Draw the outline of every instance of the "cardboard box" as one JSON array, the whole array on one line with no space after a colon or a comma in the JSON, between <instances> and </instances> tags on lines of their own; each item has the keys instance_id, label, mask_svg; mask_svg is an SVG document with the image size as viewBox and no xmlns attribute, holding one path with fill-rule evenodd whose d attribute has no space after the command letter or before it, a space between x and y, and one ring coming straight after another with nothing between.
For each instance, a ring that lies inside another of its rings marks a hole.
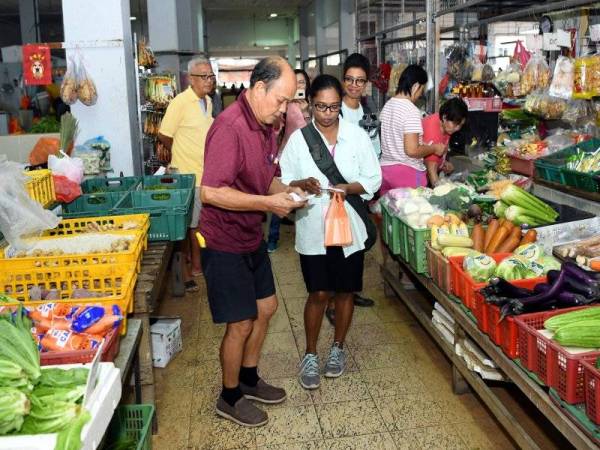
<instances>
[{"instance_id":1,"label":"cardboard box","mask_svg":"<svg viewBox=\"0 0 600 450\"><path fill-rule=\"evenodd\" d=\"M160 319L151 325L152 351L153 363L154 367L165 368L176 353L182 350L181 318L166 318Z\"/></svg>"}]
</instances>

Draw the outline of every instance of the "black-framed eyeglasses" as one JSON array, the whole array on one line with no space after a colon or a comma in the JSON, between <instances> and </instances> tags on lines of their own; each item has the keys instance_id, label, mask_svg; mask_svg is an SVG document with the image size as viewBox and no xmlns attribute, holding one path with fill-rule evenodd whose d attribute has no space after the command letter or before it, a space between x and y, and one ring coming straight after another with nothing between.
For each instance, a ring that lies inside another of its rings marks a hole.
<instances>
[{"instance_id":1,"label":"black-framed eyeglasses","mask_svg":"<svg viewBox=\"0 0 600 450\"><path fill-rule=\"evenodd\" d=\"M201 78L204 81L210 80L211 81L215 81L216 79L216 75L212 74L189 74L190 76L195 77Z\"/></svg>"},{"instance_id":2,"label":"black-framed eyeglasses","mask_svg":"<svg viewBox=\"0 0 600 450\"><path fill-rule=\"evenodd\" d=\"M340 103L336 103L328 105L323 103L317 103L313 105L316 110L320 112L325 112L328 110L334 113L340 111L341 107L341 101Z\"/></svg>"},{"instance_id":3,"label":"black-framed eyeglasses","mask_svg":"<svg viewBox=\"0 0 600 450\"><path fill-rule=\"evenodd\" d=\"M367 82L367 79L363 78L356 78L349 76L345 76L343 81L349 84L354 84L359 87L363 87Z\"/></svg>"}]
</instances>

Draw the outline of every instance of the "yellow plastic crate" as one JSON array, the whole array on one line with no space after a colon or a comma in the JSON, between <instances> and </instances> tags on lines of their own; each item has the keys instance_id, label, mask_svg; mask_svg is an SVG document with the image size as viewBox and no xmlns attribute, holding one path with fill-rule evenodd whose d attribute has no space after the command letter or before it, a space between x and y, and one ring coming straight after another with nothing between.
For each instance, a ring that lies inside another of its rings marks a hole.
<instances>
[{"instance_id":1,"label":"yellow plastic crate","mask_svg":"<svg viewBox=\"0 0 600 450\"><path fill-rule=\"evenodd\" d=\"M117 265L125 271L134 270L139 273L141 269L141 261L143 257L144 242L140 234L130 233L129 236L133 236L132 242L128 250L120 252L73 254L65 254L54 256L36 256L14 257L7 257L6 252L6 246L0 253L0 271L21 270L41 268L52 268L102 265L103 264ZM39 241L46 240L54 240L58 241L64 238L68 239L74 236L54 236L50 237L40 237L35 239Z\"/></svg>"},{"instance_id":2,"label":"yellow plastic crate","mask_svg":"<svg viewBox=\"0 0 600 450\"><path fill-rule=\"evenodd\" d=\"M150 226L150 216L147 214L134 214L130 215L104 216L82 218L64 219L60 222L56 228L43 232L42 236L54 236L73 235L91 232L124 233L125 234L140 233L143 237L143 245L144 251L147 247L148 233ZM124 224L130 222L137 223L140 227L132 230L123 230L118 228ZM90 228L90 224L96 224L102 227L106 227L105 230L96 231ZM114 231L111 227L117 227Z\"/></svg>"},{"instance_id":3,"label":"yellow plastic crate","mask_svg":"<svg viewBox=\"0 0 600 450\"><path fill-rule=\"evenodd\" d=\"M45 268L25 270L13 270L0 273L0 292L18 301L14 302L2 303L1 307L9 307L20 303L24 306L32 307L47 303L62 303L82 305L89 304L118 304L122 311L124 318L121 334L126 334L126 314L133 311L133 298L137 274L132 270L128 271L121 265L100 265L72 268ZM35 285L43 290L57 289L60 296L60 300L53 300L31 301L30 291ZM71 298L75 289L86 289L90 291L101 293L103 297L85 298Z\"/></svg>"},{"instance_id":4,"label":"yellow plastic crate","mask_svg":"<svg viewBox=\"0 0 600 450\"><path fill-rule=\"evenodd\" d=\"M30 179L26 182L25 187L30 197L40 203L45 208L46 208L53 204L56 200L54 183L51 171L47 169L37 170L24 172Z\"/></svg>"}]
</instances>

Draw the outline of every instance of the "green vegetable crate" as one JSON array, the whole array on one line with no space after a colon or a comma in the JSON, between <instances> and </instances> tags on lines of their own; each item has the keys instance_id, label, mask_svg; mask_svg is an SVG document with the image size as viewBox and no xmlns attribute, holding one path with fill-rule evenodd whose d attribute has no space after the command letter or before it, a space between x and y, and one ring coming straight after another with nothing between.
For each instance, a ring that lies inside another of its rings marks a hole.
<instances>
[{"instance_id":1,"label":"green vegetable crate","mask_svg":"<svg viewBox=\"0 0 600 450\"><path fill-rule=\"evenodd\" d=\"M152 440L151 425L155 411L153 405L139 404L141 405L123 405L118 407L115 411L106 434L104 450L119 448L123 448L139 450L152 450Z\"/></svg>"},{"instance_id":2,"label":"green vegetable crate","mask_svg":"<svg viewBox=\"0 0 600 450\"><path fill-rule=\"evenodd\" d=\"M63 210L62 217L67 218L92 217L114 215L118 214L113 209L119 201L123 198L124 194L123 192L104 192L106 193L83 194L72 202L67 204L63 204Z\"/></svg>"},{"instance_id":3,"label":"green vegetable crate","mask_svg":"<svg viewBox=\"0 0 600 450\"><path fill-rule=\"evenodd\" d=\"M150 229L148 234L151 241L162 240L176 241L185 239L188 227L191 220L191 207L195 192L191 189L174 189L170 190L131 191L125 194L114 208L113 214L125 214L148 213L150 217Z\"/></svg>"},{"instance_id":4,"label":"green vegetable crate","mask_svg":"<svg viewBox=\"0 0 600 450\"><path fill-rule=\"evenodd\" d=\"M401 228L400 219L392 214L386 206L382 204L382 209L383 221L382 228L383 240L387 245L393 254L399 255L405 260L406 252L405 244L406 240L401 235Z\"/></svg>"},{"instance_id":5,"label":"green vegetable crate","mask_svg":"<svg viewBox=\"0 0 600 450\"><path fill-rule=\"evenodd\" d=\"M86 194L114 192L126 192L137 187L142 179L143 177L131 176L129 177L115 177L113 178L97 177L84 180L81 184L82 192Z\"/></svg>"},{"instance_id":6,"label":"green vegetable crate","mask_svg":"<svg viewBox=\"0 0 600 450\"><path fill-rule=\"evenodd\" d=\"M142 177L141 189L146 190L177 189L191 189L195 188L195 175L191 174L168 174L170 175L156 176L146 176Z\"/></svg>"},{"instance_id":7,"label":"green vegetable crate","mask_svg":"<svg viewBox=\"0 0 600 450\"><path fill-rule=\"evenodd\" d=\"M580 150L589 153L595 152L600 146L600 139L593 139L573 146L568 147L552 155L539 159L535 161L535 167L537 176L544 180L569 186L589 192L600 193L600 171L589 173L580 172L572 170L566 169L567 158L575 154Z\"/></svg>"}]
</instances>

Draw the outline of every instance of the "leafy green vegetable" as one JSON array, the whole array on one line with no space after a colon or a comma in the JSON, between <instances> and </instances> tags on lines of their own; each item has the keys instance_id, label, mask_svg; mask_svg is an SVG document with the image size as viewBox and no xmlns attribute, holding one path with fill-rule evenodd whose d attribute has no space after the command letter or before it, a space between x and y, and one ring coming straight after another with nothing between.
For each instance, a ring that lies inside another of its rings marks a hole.
<instances>
[{"instance_id":1,"label":"leafy green vegetable","mask_svg":"<svg viewBox=\"0 0 600 450\"><path fill-rule=\"evenodd\" d=\"M82 399L85 393L86 385L77 385L79 386L63 387L37 386L30 396L37 398L36 399L46 403L50 403L58 401L74 403Z\"/></svg>"},{"instance_id":2,"label":"leafy green vegetable","mask_svg":"<svg viewBox=\"0 0 600 450\"><path fill-rule=\"evenodd\" d=\"M91 416L89 412L83 409L72 423L64 429L58 433L55 450L80 450L82 446L81 433L83 428L88 421L91 420Z\"/></svg>"},{"instance_id":3,"label":"leafy green vegetable","mask_svg":"<svg viewBox=\"0 0 600 450\"><path fill-rule=\"evenodd\" d=\"M0 316L0 358L9 360L21 366L34 384L40 376L40 363L39 352L30 331L32 325L23 308L21 305L15 314L7 314Z\"/></svg>"},{"instance_id":4,"label":"leafy green vegetable","mask_svg":"<svg viewBox=\"0 0 600 450\"><path fill-rule=\"evenodd\" d=\"M501 261L496 269L496 276L497 276L509 281L513 280L531 278L533 274L528 265L529 261L523 257L517 256L512 256Z\"/></svg>"},{"instance_id":5,"label":"leafy green vegetable","mask_svg":"<svg viewBox=\"0 0 600 450\"><path fill-rule=\"evenodd\" d=\"M429 199L430 205L436 206L445 211L462 211L467 208L471 200L468 192L461 188L455 188L446 194L439 196L434 194Z\"/></svg>"},{"instance_id":6,"label":"leafy green vegetable","mask_svg":"<svg viewBox=\"0 0 600 450\"><path fill-rule=\"evenodd\" d=\"M475 256L466 256L463 262L463 267L472 278L477 282L487 282L492 276L493 278L496 268L496 263L494 259L484 254L480 254Z\"/></svg>"},{"instance_id":7,"label":"leafy green vegetable","mask_svg":"<svg viewBox=\"0 0 600 450\"><path fill-rule=\"evenodd\" d=\"M519 208L511 210L508 207L505 212L506 216L511 215L511 221L518 225L527 224L531 226L535 226L554 223L559 214L551 208L551 207L526 191L511 183L501 194L501 200L510 206L518 206Z\"/></svg>"},{"instance_id":8,"label":"leafy green vegetable","mask_svg":"<svg viewBox=\"0 0 600 450\"><path fill-rule=\"evenodd\" d=\"M40 133L56 133L60 131L60 124L57 119L53 116L45 116L37 122L33 124L29 132L33 134Z\"/></svg>"},{"instance_id":9,"label":"leafy green vegetable","mask_svg":"<svg viewBox=\"0 0 600 450\"><path fill-rule=\"evenodd\" d=\"M71 403L58 401L47 403L38 400L32 396L31 401L32 407L30 413L26 417L20 432L22 434L34 434L53 433L58 432L69 426L78 415L81 408L79 405Z\"/></svg>"},{"instance_id":10,"label":"leafy green vegetable","mask_svg":"<svg viewBox=\"0 0 600 450\"><path fill-rule=\"evenodd\" d=\"M6 434L12 431L19 431L19 430L23 424L24 416L30 412L30 403L25 394L17 389L11 388L0 388L0 435Z\"/></svg>"},{"instance_id":11,"label":"leafy green vegetable","mask_svg":"<svg viewBox=\"0 0 600 450\"><path fill-rule=\"evenodd\" d=\"M21 366L11 360L4 359L0 359L0 386L2 386L4 380L12 380L24 378L26 377L26 373L24 371Z\"/></svg>"},{"instance_id":12,"label":"leafy green vegetable","mask_svg":"<svg viewBox=\"0 0 600 450\"><path fill-rule=\"evenodd\" d=\"M43 368L41 372L41 376L39 380L39 385L54 387L69 387L81 385L86 385L89 372L89 368L74 368L70 369L50 368Z\"/></svg>"},{"instance_id":13,"label":"leafy green vegetable","mask_svg":"<svg viewBox=\"0 0 600 450\"><path fill-rule=\"evenodd\" d=\"M561 270L561 262L552 256L550 255L542 255L537 261L543 268L543 274L547 274L551 270Z\"/></svg>"}]
</instances>

